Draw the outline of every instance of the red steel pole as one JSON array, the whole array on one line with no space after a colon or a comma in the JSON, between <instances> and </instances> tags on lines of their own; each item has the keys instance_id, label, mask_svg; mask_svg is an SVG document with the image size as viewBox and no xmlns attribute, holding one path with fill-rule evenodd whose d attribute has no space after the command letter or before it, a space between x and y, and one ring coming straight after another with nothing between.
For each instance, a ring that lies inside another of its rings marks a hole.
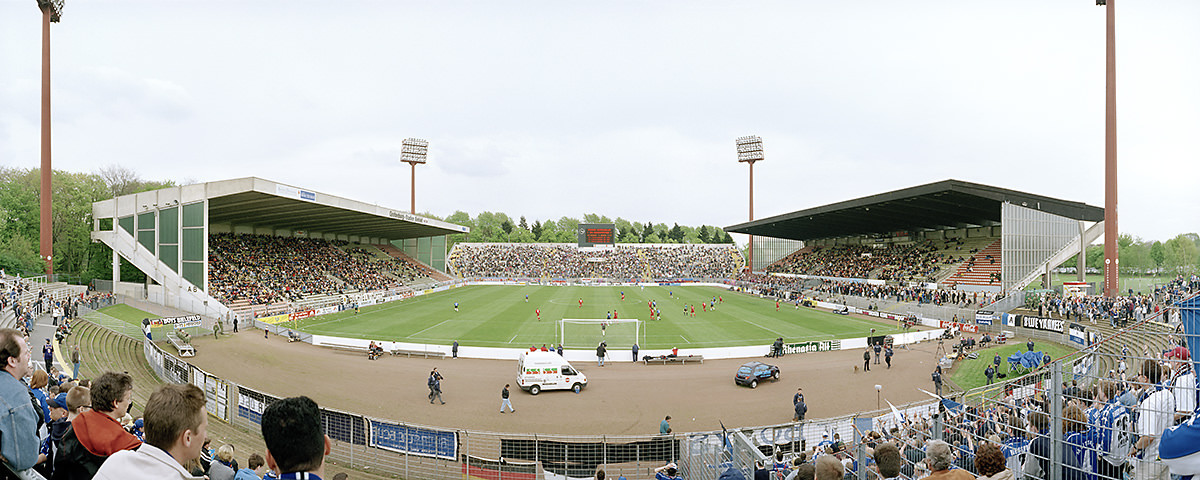
<instances>
[{"instance_id":1,"label":"red steel pole","mask_svg":"<svg viewBox=\"0 0 1200 480\"><path fill-rule=\"evenodd\" d=\"M1106 87L1105 156L1105 238L1104 253L1105 260L1104 269L1105 295L1111 297L1118 295L1120 290L1119 280L1118 225L1118 188L1116 112L1115 25L1114 5L1116 0L1107 0L1106 11Z\"/></svg>"},{"instance_id":2,"label":"red steel pole","mask_svg":"<svg viewBox=\"0 0 1200 480\"><path fill-rule=\"evenodd\" d=\"M40 233L40 254L45 264L45 274L53 274L52 216L51 211L52 188L51 184L52 172L51 162L50 93L50 28L52 7L47 6L42 9L43 16L42 49L41 156Z\"/></svg>"}]
</instances>

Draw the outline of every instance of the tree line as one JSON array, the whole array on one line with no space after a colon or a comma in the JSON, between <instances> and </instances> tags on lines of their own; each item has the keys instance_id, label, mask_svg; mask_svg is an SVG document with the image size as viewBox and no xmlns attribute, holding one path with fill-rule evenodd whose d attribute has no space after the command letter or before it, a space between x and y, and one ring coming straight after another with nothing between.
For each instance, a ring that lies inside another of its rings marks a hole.
<instances>
[{"instance_id":1,"label":"tree line","mask_svg":"<svg viewBox=\"0 0 1200 480\"><path fill-rule=\"evenodd\" d=\"M159 189L176 185L173 181L142 180L135 172L121 166L108 166L91 173L71 172L54 170L51 177L52 199L52 235L54 272L79 283L87 283L93 278L111 278L112 250L102 243L92 243L90 237L92 226L91 206L93 202L128 194ZM40 200L41 190L40 169L28 169L0 167L0 265L7 273L31 276L44 274L44 264L40 259ZM145 276L133 266L122 262L121 271L122 279L128 281L143 281Z\"/></svg>"},{"instance_id":2,"label":"tree line","mask_svg":"<svg viewBox=\"0 0 1200 480\"><path fill-rule=\"evenodd\" d=\"M1191 275L1200 272L1200 236L1196 233L1185 233L1165 241L1149 241L1127 234L1120 234L1118 238L1118 271L1123 275ZM1089 245L1085 251L1085 265L1090 272L1098 273L1102 272L1104 257L1103 245ZM1073 257L1062 265L1062 268L1077 268L1077 257Z\"/></svg>"},{"instance_id":3,"label":"tree line","mask_svg":"<svg viewBox=\"0 0 1200 480\"><path fill-rule=\"evenodd\" d=\"M449 235L447 241L448 248L459 242L533 243L575 243L577 239L577 228L582 223L614 224L614 243L651 243L734 244L732 237L722 229L714 226L703 225L696 227L662 223L630 221L619 217L612 221L606 216L591 213L583 215L582 219L564 216L556 220L534 220L531 224L524 215L515 220L505 213L484 211L474 217L464 211L458 211L440 220L471 228L469 233ZM423 215L438 218L427 213Z\"/></svg>"}]
</instances>

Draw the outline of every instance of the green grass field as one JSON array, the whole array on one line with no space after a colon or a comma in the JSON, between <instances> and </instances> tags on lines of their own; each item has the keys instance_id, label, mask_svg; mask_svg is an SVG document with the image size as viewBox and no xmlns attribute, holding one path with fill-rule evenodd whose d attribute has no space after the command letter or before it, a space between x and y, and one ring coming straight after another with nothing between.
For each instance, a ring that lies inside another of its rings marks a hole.
<instances>
[{"instance_id":1,"label":"green grass field","mask_svg":"<svg viewBox=\"0 0 1200 480\"><path fill-rule=\"evenodd\" d=\"M1018 351L1026 351L1025 339L1019 338L1005 344L980 350L978 358L964 360L958 363L950 377L956 384L965 390L969 390L986 384L987 380L984 373L987 366L993 364L995 354L999 353L1002 359L999 371L1011 375L1007 360L1008 356ZM1044 341L1040 341L1035 344L1034 350L1049 354L1052 359L1056 359L1077 351L1077 349ZM1018 374L1025 372L1020 370Z\"/></svg>"},{"instance_id":2,"label":"green grass field","mask_svg":"<svg viewBox=\"0 0 1200 480\"><path fill-rule=\"evenodd\" d=\"M109 316L140 327L144 318L150 318L155 319L161 317L124 304L117 304L99 309L98 311Z\"/></svg>"},{"instance_id":3,"label":"green grass field","mask_svg":"<svg viewBox=\"0 0 1200 480\"><path fill-rule=\"evenodd\" d=\"M449 344L456 340L463 345L490 347L525 347L559 342L558 320L564 318L604 319L607 312L617 310L621 319L634 318L644 321L641 348L687 348L765 345L782 336L787 342L825 340L867 336L872 327L880 334L901 333L897 326L838 315L821 310L784 304L776 311L775 302L713 287L635 287L468 286L396 302L364 308L357 316L352 310L299 321L295 328L314 334L391 341L439 344ZM650 320L648 300L655 300L662 315L662 321ZM703 312L700 303L710 302L714 296L723 298L716 311ZM685 304L696 304L696 317L690 317L682 311ZM541 322L535 318L535 309L542 309ZM581 335L599 328L588 325ZM458 313L452 308L455 301L460 305ZM568 348L575 343L568 338Z\"/></svg>"},{"instance_id":4,"label":"green grass field","mask_svg":"<svg viewBox=\"0 0 1200 480\"><path fill-rule=\"evenodd\" d=\"M1166 275L1156 277L1150 276L1121 276L1119 280L1121 292L1132 288L1136 293L1149 293L1153 292L1154 286L1166 284L1175 277ZM1053 276L1053 285L1056 286L1062 285L1066 281L1074 282L1078 280L1076 274L1061 274L1055 273ZM1095 274L1085 274L1085 281L1095 283L1098 287L1104 280L1103 275ZM1039 280L1030 284L1026 289L1042 289L1042 284Z\"/></svg>"}]
</instances>

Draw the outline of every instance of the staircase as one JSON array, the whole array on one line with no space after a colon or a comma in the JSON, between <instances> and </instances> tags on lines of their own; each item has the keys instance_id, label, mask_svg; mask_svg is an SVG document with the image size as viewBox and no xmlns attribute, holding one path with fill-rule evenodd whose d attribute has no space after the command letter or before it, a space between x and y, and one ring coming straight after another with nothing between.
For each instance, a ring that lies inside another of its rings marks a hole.
<instances>
[{"instance_id":1,"label":"staircase","mask_svg":"<svg viewBox=\"0 0 1200 480\"><path fill-rule=\"evenodd\" d=\"M968 285L992 287L999 289L1001 285L999 278L1001 271L1001 240L997 239L961 264L944 282L949 285Z\"/></svg>"},{"instance_id":2,"label":"staircase","mask_svg":"<svg viewBox=\"0 0 1200 480\"><path fill-rule=\"evenodd\" d=\"M449 276L412 258L394 246L389 244L375 245L375 247L391 257L405 261L416 268L427 276L432 278L435 282L442 282L452 280Z\"/></svg>"},{"instance_id":3,"label":"staircase","mask_svg":"<svg viewBox=\"0 0 1200 480\"><path fill-rule=\"evenodd\" d=\"M111 248L123 258L131 263L150 278L163 287L164 296L163 303L167 306L211 317L224 317L230 309L216 299L201 290L202 286L194 286L182 278L181 274L161 262L143 246L137 243L133 236L120 227L107 231L91 231L91 238L102 242Z\"/></svg>"}]
</instances>

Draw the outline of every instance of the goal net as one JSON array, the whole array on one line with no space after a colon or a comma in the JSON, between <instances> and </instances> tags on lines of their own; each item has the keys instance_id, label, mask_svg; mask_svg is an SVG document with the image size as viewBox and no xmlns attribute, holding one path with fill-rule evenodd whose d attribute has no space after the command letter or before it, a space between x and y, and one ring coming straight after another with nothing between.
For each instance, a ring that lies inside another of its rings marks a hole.
<instances>
[{"instance_id":1,"label":"goal net","mask_svg":"<svg viewBox=\"0 0 1200 480\"><path fill-rule=\"evenodd\" d=\"M628 348L635 342L640 345L644 343L644 333L642 327L642 321L635 319L560 319L559 324L560 335L559 342L567 348L594 348L604 341L610 349L617 348Z\"/></svg>"}]
</instances>

